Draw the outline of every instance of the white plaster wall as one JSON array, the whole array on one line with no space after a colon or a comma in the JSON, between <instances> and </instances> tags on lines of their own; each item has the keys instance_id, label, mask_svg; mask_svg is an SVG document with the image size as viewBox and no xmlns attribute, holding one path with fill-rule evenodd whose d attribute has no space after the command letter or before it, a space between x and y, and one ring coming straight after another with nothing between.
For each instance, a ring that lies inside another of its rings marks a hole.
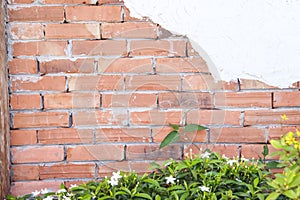
<instances>
[{"instance_id":1,"label":"white plaster wall","mask_svg":"<svg viewBox=\"0 0 300 200\"><path fill-rule=\"evenodd\" d=\"M130 10L133 17L148 17L153 21L161 25L168 30L178 34L185 35L193 42L193 46L208 62L210 68L215 78L227 81L234 80L241 78L260 80L270 85L281 87L287 87L300 79L300 0L125 0L125 4Z\"/></svg>"}]
</instances>

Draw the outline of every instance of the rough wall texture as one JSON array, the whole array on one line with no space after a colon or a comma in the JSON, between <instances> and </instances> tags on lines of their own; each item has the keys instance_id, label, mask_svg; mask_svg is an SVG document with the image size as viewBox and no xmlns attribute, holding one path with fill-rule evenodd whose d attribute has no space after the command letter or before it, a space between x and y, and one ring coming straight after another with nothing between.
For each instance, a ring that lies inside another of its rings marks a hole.
<instances>
[{"instance_id":1,"label":"rough wall texture","mask_svg":"<svg viewBox=\"0 0 300 200\"><path fill-rule=\"evenodd\" d=\"M146 20L138 20L130 17L128 11L119 0L84 1L80 0L45 0L38 3L31 0L11 0L8 7L8 16L10 40L9 54L11 126L12 182L12 193L17 194L29 193L34 189L48 188L57 189L62 181L71 184L100 178L118 170L135 170L141 173L146 172L151 161L169 158L179 159L192 149L197 154L197 147L208 148L230 156L258 157L268 140L281 134L281 115L286 114L290 119L283 124L286 129L299 125L300 116L299 103L299 85L295 84L293 88L281 90L256 81L244 80L228 83L215 83L205 62L191 47L187 38L173 35L159 26ZM209 130L183 136L180 142L159 151L159 142L170 132L169 123L184 125L188 123L196 123L208 126Z\"/></svg>"},{"instance_id":2,"label":"rough wall texture","mask_svg":"<svg viewBox=\"0 0 300 200\"><path fill-rule=\"evenodd\" d=\"M5 7L4 9L5 3L1 0L0 3L0 199L4 199L5 195L8 194L10 184L9 179L10 175L9 170L9 165L10 161L9 156L9 120L8 97L8 91L7 76L6 53L5 25Z\"/></svg>"}]
</instances>

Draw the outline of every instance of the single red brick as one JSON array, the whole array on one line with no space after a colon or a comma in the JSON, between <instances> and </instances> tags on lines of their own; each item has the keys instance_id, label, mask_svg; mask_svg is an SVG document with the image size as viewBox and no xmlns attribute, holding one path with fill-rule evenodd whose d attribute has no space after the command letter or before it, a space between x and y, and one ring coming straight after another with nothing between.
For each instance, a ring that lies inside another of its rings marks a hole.
<instances>
[{"instance_id":1,"label":"single red brick","mask_svg":"<svg viewBox=\"0 0 300 200\"><path fill-rule=\"evenodd\" d=\"M126 56L127 54L127 50L126 41L124 40L95 40L91 41L73 41L73 55L83 55L96 56L94 55L101 56Z\"/></svg>"},{"instance_id":2,"label":"single red brick","mask_svg":"<svg viewBox=\"0 0 300 200\"><path fill-rule=\"evenodd\" d=\"M182 90L185 91L205 90L219 90L223 89L223 84L219 82L215 82L215 81L212 76L213 75L207 74L196 74L192 75L187 75L183 77L182 86Z\"/></svg>"},{"instance_id":3,"label":"single red brick","mask_svg":"<svg viewBox=\"0 0 300 200\"><path fill-rule=\"evenodd\" d=\"M62 6L34 6L30 7L8 8L8 21L14 21L33 22L63 22L64 20L64 7Z\"/></svg>"},{"instance_id":4,"label":"single red brick","mask_svg":"<svg viewBox=\"0 0 300 200\"><path fill-rule=\"evenodd\" d=\"M239 147L238 145L226 144L195 144L191 145L185 145L184 148L184 155L190 155L192 152L193 156L195 154L202 154L204 150L208 149L212 152L215 152L221 154L219 155L224 155L230 158L237 157L239 156Z\"/></svg>"},{"instance_id":5,"label":"single red brick","mask_svg":"<svg viewBox=\"0 0 300 200\"><path fill-rule=\"evenodd\" d=\"M249 125L266 124L293 124L291 125L299 124L300 118L300 111L296 110L246 110L245 113L245 123L244 121L245 126ZM286 114L288 118L289 119L285 121L281 119L282 114L283 115Z\"/></svg>"},{"instance_id":6,"label":"single red brick","mask_svg":"<svg viewBox=\"0 0 300 200\"><path fill-rule=\"evenodd\" d=\"M240 89L244 90L245 89L273 89L278 87L272 86L271 86L261 81L255 80L244 79L240 79Z\"/></svg>"},{"instance_id":7,"label":"single red brick","mask_svg":"<svg viewBox=\"0 0 300 200\"><path fill-rule=\"evenodd\" d=\"M24 40L29 39L42 39L44 36L43 30L43 26L42 24L32 23L28 24L23 23L21 24L12 24L11 27L10 31L11 33L11 38L14 39L18 40L20 39Z\"/></svg>"},{"instance_id":8,"label":"single red brick","mask_svg":"<svg viewBox=\"0 0 300 200\"><path fill-rule=\"evenodd\" d=\"M136 144L138 145L132 144L128 144L127 147L126 154L126 158L129 160L165 160L171 158L176 159L180 159L181 157L181 149L180 145L170 145L162 149L159 149L159 145L155 144Z\"/></svg>"},{"instance_id":9,"label":"single red brick","mask_svg":"<svg viewBox=\"0 0 300 200\"><path fill-rule=\"evenodd\" d=\"M36 60L28 59L22 59L16 58L8 62L9 69L9 73L12 74L36 74L37 72L37 64Z\"/></svg>"},{"instance_id":10,"label":"single red brick","mask_svg":"<svg viewBox=\"0 0 300 200\"><path fill-rule=\"evenodd\" d=\"M144 94L136 93L132 93L130 94L102 94L102 105L104 108L113 107L155 107L157 106L156 101L157 103L156 95L154 94Z\"/></svg>"},{"instance_id":11,"label":"single red brick","mask_svg":"<svg viewBox=\"0 0 300 200\"><path fill-rule=\"evenodd\" d=\"M158 100L160 109L161 108L213 108L213 99L211 94L207 92L203 92L199 93L200 92L188 93L169 92L167 93L159 93Z\"/></svg>"},{"instance_id":12,"label":"single red brick","mask_svg":"<svg viewBox=\"0 0 300 200\"><path fill-rule=\"evenodd\" d=\"M229 128L225 127L223 128L210 128L210 142L214 143L218 142L219 143L266 143L267 140L266 135L266 131L265 129L251 128Z\"/></svg>"},{"instance_id":13,"label":"single red brick","mask_svg":"<svg viewBox=\"0 0 300 200\"><path fill-rule=\"evenodd\" d=\"M125 110L119 111L121 110L104 110L106 111L100 110L95 110L93 111L79 111L75 112L73 116L74 124L78 126L97 125L126 125L128 124L127 117L127 111Z\"/></svg>"},{"instance_id":14,"label":"single red brick","mask_svg":"<svg viewBox=\"0 0 300 200\"><path fill-rule=\"evenodd\" d=\"M268 137L269 135L268 141L272 140L273 139L280 139L281 137L282 136L286 134L291 131L291 132L295 132L294 133L298 130L298 131L300 130L300 126L279 126L281 127L275 126L276 127L272 126L273 127L269 127L268 131L269 131Z\"/></svg>"},{"instance_id":15,"label":"single red brick","mask_svg":"<svg viewBox=\"0 0 300 200\"><path fill-rule=\"evenodd\" d=\"M185 49L181 50L180 47L181 42L174 40L176 41L170 40L134 40L130 42L130 55L133 56L184 56L182 51Z\"/></svg>"},{"instance_id":16,"label":"single red brick","mask_svg":"<svg viewBox=\"0 0 300 200\"><path fill-rule=\"evenodd\" d=\"M10 133L10 144L13 145L29 145L36 144L37 142L37 134L35 130L11 130Z\"/></svg>"},{"instance_id":17,"label":"single red brick","mask_svg":"<svg viewBox=\"0 0 300 200\"><path fill-rule=\"evenodd\" d=\"M215 124L223 125L227 124L228 125L240 125L241 123L241 112L239 111L234 111L216 110L192 110L187 113L187 124L210 124L217 125Z\"/></svg>"},{"instance_id":18,"label":"single red brick","mask_svg":"<svg viewBox=\"0 0 300 200\"><path fill-rule=\"evenodd\" d=\"M68 87L70 91L87 90L94 91L92 90L110 91L114 91L123 90L124 86L124 78L120 75L99 75L97 76L71 76L69 79L69 85Z\"/></svg>"},{"instance_id":19,"label":"single red brick","mask_svg":"<svg viewBox=\"0 0 300 200\"><path fill-rule=\"evenodd\" d=\"M54 129L38 130L38 143L43 144L73 144L88 143L92 143L93 141L93 130L91 129L84 129L64 128L57 128L59 129Z\"/></svg>"},{"instance_id":20,"label":"single red brick","mask_svg":"<svg viewBox=\"0 0 300 200\"><path fill-rule=\"evenodd\" d=\"M12 155L13 163L23 163L42 162L49 162L62 161L64 158L64 150L62 146L40 146L38 147L26 147L28 148L22 147L16 147L12 148Z\"/></svg>"},{"instance_id":21,"label":"single red brick","mask_svg":"<svg viewBox=\"0 0 300 200\"><path fill-rule=\"evenodd\" d=\"M100 106L100 94L96 92L92 92L94 93L69 93L49 94L45 94L44 97L44 108L47 109L56 109L65 108L69 109L80 108L99 108Z\"/></svg>"},{"instance_id":22,"label":"single red brick","mask_svg":"<svg viewBox=\"0 0 300 200\"><path fill-rule=\"evenodd\" d=\"M113 160L117 161L118 160L123 160L124 158L124 147L123 145L109 144L98 144L100 145L84 146L78 146L68 147L67 150L67 161L91 161L95 160L96 161Z\"/></svg>"},{"instance_id":23,"label":"single red brick","mask_svg":"<svg viewBox=\"0 0 300 200\"><path fill-rule=\"evenodd\" d=\"M17 181L32 180L38 180L39 178L39 168L38 166L30 165L14 165L12 166L13 176L13 181Z\"/></svg>"},{"instance_id":24,"label":"single red brick","mask_svg":"<svg viewBox=\"0 0 300 200\"><path fill-rule=\"evenodd\" d=\"M171 40L171 55L174 56L179 56L184 57L182 56L187 56L186 49L187 41L185 40L178 39L176 40Z\"/></svg>"},{"instance_id":25,"label":"single red brick","mask_svg":"<svg viewBox=\"0 0 300 200\"><path fill-rule=\"evenodd\" d=\"M41 61L40 64L40 71L42 74L55 73L93 73L94 71L94 59L76 59L75 61L67 59L57 59L59 60Z\"/></svg>"},{"instance_id":26,"label":"single red brick","mask_svg":"<svg viewBox=\"0 0 300 200\"><path fill-rule=\"evenodd\" d=\"M12 83L11 89L13 92L20 91L65 91L65 86L66 78L63 76L16 76L11 78L11 85Z\"/></svg>"},{"instance_id":27,"label":"single red brick","mask_svg":"<svg viewBox=\"0 0 300 200\"><path fill-rule=\"evenodd\" d=\"M180 136L179 141L182 142L207 142L207 135L206 130L189 132L184 132L182 127L179 131ZM162 142L163 140L173 129L172 127L154 127L152 130L153 143L154 142Z\"/></svg>"},{"instance_id":28,"label":"single red brick","mask_svg":"<svg viewBox=\"0 0 300 200\"><path fill-rule=\"evenodd\" d=\"M180 90L180 77L176 75L166 76L168 75L135 75L137 76L132 76L126 77L126 90L153 90L164 90L169 91Z\"/></svg>"},{"instance_id":29,"label":"single red brick","mask_svg":"<svg viewBox=\"0 0 300 200\"><path fill-rule=\"evenodd\" d=\"M150 142L150 129L148 128L102 128L96 130L96 142Z\"/></svg>"},{"instance_id":30,"label":"single red brick","mask_svg":"<svg viewBox=\"0 0 300 200\"><path fill-rule=\"evenodd\" d=\"M10 103L11 109L17 110L20 109L40 109L41 107L41 98L39 94L12 94L10 98Z\"/></svg>"},{"instance_id":31,"label":"single red brick","mask_svg":"<svg viewBox=\"0 0 300 200\"><path fill-rule=\"evenodd\" d=\"M102 37L103 38L153 38L153 39L157 37L157 25L150 22L126 22L122 23L105 23L101 25Z\"/></svg>"},{"instance_id":32,"label":"single red brick","mask_svg":"<svg viewBox=\"0 0 300 200\"><path fill-rule=\"evenodd\" d=\"M209 72L209 70L207 66L205 61L200 57L196 57L192 58L157 58L156 61L156 72L159 73L164 73L168 72L172 73L193 72L197 73L200 72Z\"/></svg>"},{"instance_id":33,"label":"single red brick","mask_svg":"<svg viewBox=\"0 0 300 200\"><path fill-rule=\"evenodd\" d=\"M215 105L219 107L227 106L232 107L262 107L271 108L272 106L272 94L269 92L228 92L222 93L224 92L219 92L215 94Z\"/></svg>"},{"instance_id":34,"label":"single red brick","mask_svg":"<svg viewBox=\"0 0 300 200\"><path fill-rule=\"evenodd\" d=\"M33 42L17 42L13 43L12 47L13 49L13 56L42 56L40 55L47 56L66 56L67 48L67 42L63 41L35 41Z\"/></svg>"},{"instance_id":35,"label":"single red brick","mask_svg":"<svg viewBox=\"0 0 300 200\"><path fill-rule=\"evenodd\" d=\"M13 118L13 128L22 128L39 127L60 126L61 126L65 127L69 125L69 117L68 113L64 112L36 112L34 113L14 113Z\"/></svg>"},{"instance_id":36,"label":"single red brick","mask_svg":"<svg viewBox=\"0 0 300 200\"><path fill-rule=\"evenodd\" d=\"M45 4L95 4L98 2L94 0L41 0L38 2Z\"/></svg>"},{"instance_id":37,"label":"single red brick","mask_svg":"<svg viewBox=\"0 0 300 200\"><path fill-rule=\"evenodd\" d=\"M94 178L95 172L95 164L57 164L53 165L46 165L40 166L40 179L42 180L46 179L61 178Z\"/></svg>"},{"instance_id":38,"label":"single red brick","mask_svg":"<svg viewBox=\"0 0 300 200\"><path fill-rule=\"evenodd\" d=\"M152 63L152 59L150 58L141 58L143 59L135 58L100 58L98 62L98 72L102 72L111 73L109 72L116 73L151 73L153 72Z\"/></svg>"},{"instance_id":39,"label":"single red brick","mask_svg":"<svg viewBox=\"0 0 300 200\"><path fill-rule=\"evenodd\" d=\"M292 92L274 92L273 102L273 106L276 107L292 107L299 106L300 104L300 91L294 91Z\"/></svg>"},{"instance_id":40,"label":"single red brick","mask_svg":"<svg viewBox=\"0 0 300 200\"><path fill-rule=\"evenodd\" d=\"M130 124L137 125L159 125L178 124L182 124L182 118L183 113L179 111L168 111L150 110L152 111L148 111L138 112L140 111L132 112L130 114Z\"/></svg>"},{"instance_id":41,"label":"single red brick","mask_svg":"<svg viewBox=\"0 0 300 200\"><path fill-rule=\"evenodd\" d=\"M69 21L99 21L116 22L120 22L121 20L121 13L122 7L120 6L67 6L66 9L66 20Z\"/></svg>"},{"instance_id":42,"label":"single red brick","mask_svg":"<svg viewBox=\"0 0 300 200\"><path fill-rule=\"evenodd\" d=\"M54 39L64 39L75 38L94 39L99 39L100 37L100 25L98 24L47 24L45 30L45 38Z\"/></svg>"},{"instance_id":43,"label":"single red brick","mask_svg":"<svg viewBox=\"0 0 300 200\"><path fill-rule=\"evenodd\" d=\"M21 182L13 182L11 186L11 193L15 196L22 196L27 194L31 194L33 191L33 187L34 189L35 190L39 190L47 188L50 191L56 191L60 189L61 181L53 182L55 181L46 181L48 182L42 181L23 181Z\"/></svg>"}]
</instances>

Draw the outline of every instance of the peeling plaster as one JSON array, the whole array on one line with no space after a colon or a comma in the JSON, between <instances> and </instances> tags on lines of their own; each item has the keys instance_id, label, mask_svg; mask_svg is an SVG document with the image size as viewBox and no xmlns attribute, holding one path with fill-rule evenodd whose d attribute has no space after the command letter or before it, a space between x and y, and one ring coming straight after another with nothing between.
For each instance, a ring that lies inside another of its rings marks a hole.
<instances>
[{"instance_id":1,"label":"peeling plaster","mask_svg":"<svg viewBox=\"0 0 300 200\"><path fill-rule=\"evenodd\" d=\"M227 81L235 80L241 78L259 80L271 85L283 88L290 86L291 84L300 80L300 75L299 71L300 67L300 0L210 0L212 1L201 0L124 0L125 4L130 11L132 16L137 18L148 17L154 22L159 24L170 31L176 34L186 35L192 42L193 46L208 63L210 70L213 74L216 80L221 79Z\"/></svg>"}]
</instances>

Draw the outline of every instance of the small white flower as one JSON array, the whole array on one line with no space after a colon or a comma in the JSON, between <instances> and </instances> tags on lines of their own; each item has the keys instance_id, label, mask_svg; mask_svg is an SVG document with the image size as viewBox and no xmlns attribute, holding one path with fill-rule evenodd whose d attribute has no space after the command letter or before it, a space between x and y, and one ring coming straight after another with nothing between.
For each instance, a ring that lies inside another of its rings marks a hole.
<instances>
[{"instance_id":1,"label":"small white flower","mask_svg":"<svg viewBox=\"0 0 300 200\"><path fill-rule=\"evenodd\" d=\"M47 196L47 197L42 200L53 200L55 198L51 196Z\"/></svg>"},{"instance_id":2,"label":"small white flower","mask_svg":"<svg viewBox=\"0 0 300 200\"><path fill-rule=\"evenodd\" d=\"M71 200L71 198L69 197L63 196L63 199L66 200Z\"/></svg>"},{"instance_id":3,"label":"small white flower","mask_svg":"<svg viewBox=\"0 0 300 200\"><path fill-rule=\"evenodd\" d=\"M210 188L205 186L199 186L199 188L200 188L202 192L210 192Z\"/></svg>"},{"instance_id":4,"label":"small white flower","mask_svg":"<svg viewBox=\"0 0 300 200\"><path fill-rule=\"evenodd\" d=\"M227 163L228 164L231 166L234 164L232 163L237 163L237 160L228 160Z\"/></svg>"},{"instance_id":5,"label":"small white flower","mask_svg":"<svg viewBox=\"0 0 300 200\"><path fill-rule=\"evenodd\" d=\"M58 193L62 193L67 192L66 189L61 189L56 192Z\"/></svg>"},{"instance_id":6,"label":"small white flower","mask_svg":"<svg viewBox=\"0 0 300 200\"><path fill-rule=\"evenodd\" d=\"M123 177L120 175L120 171L116 172L118 173L113 172L113 176L110 178L118 179Z\"/></svg>"},{"instance_id":7,"label":"small white flower","mask_svg":"<svg viewBox=\"0 0 300 200\"><path fill-rule=\"evenodd\" d=\"M222 157L222 158L227 159L229 158L225 156L227 155L223 154Z\"/></svg>"},{"instance_id":8,"label":"small white flower","mask_svg":"<svg viewBox=\"0 0 300 200\"><path fill-rule=\"evenodd\" d=\"M41 194L44 194L49 193L48 189L46 187L45 189L41 189Z\"/></svg>"},{"instance_id":9,"label":"small white flower","mask_svg":"<svg viewBox=\"0 0 300 200\"><path fill-rule=\"evenodd\" d=\"M35 197L39 195L40 193L40 191L36 190L33 192L32 191L32 196Z\"/></svg>"},{"instance_id":10,"label":"small white flower","mask_svg":"<svg viewBox=\"0 0 300 200\"><path fill-rule=\"evenodd\" d=\"M166 177L166 183L168 184L172 183L170 184L174 184L176 179L177 178L175 178L171 175L168 177Z\"/></svg>"},{"instance_id":11,"label":"small white flower","mask_svg":"<svg viewBox=\"0 0 300 200\"><path fill-rule=\"evenodd\" d=\"M238 178L234 179L239 182L243 182L239 179Z\"/></svg>"},{"instance_id":12,"label":"small white flower","mask_svg":"<svg viewBox=\"0 0 300 200\"><path fill-rule=\"evenodd\" d=\"M77 187L77 185L75 184L71 184L70 189L75 188L73 187Z\"/></svg>"},{"instance_id":13,"label":"small white flower","mask_svg":"<svg viewBox=\"0 0 300 200\"><path fill-rule=\"evenodd\" d=\"M118 184L118 179L116 179L112 177L108 182L110 184L112 185L110 186L117 186Z\"/></svg>"},{"instance_id":14,"label":"small white flower","mask_svg":"<svg viewBox=\"0 0 300 200\"><path fill-rule=\"evenodd\" d=\"M245 158L243 157L242 156L241 161L245 161L246 162L250 160Z\"/></svg>"},{"instance_id":15,"label":"small white flower","mask_svg":"<svg viewBox=\"0 0 300 200\"><path fill-rule=\"evenodd\" d=\"M210 158L208 157L212 154L210 153L206 151L207 152L204 152L201 156L201 158Z\"/></svg>"}]
</instances>

